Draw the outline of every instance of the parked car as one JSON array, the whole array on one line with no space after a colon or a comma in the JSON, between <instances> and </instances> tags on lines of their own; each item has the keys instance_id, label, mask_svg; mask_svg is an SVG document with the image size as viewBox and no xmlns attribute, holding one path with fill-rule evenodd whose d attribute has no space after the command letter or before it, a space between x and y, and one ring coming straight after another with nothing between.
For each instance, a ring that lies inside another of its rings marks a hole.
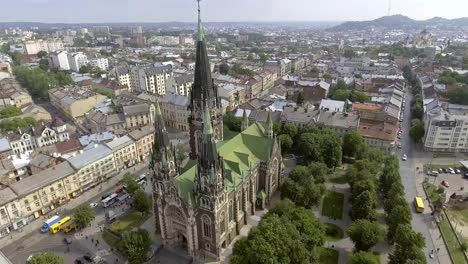
<instances>
[{"instance_id":1,"label":"parked car","mask_svg":"<svg viewBox=\"0 0 468 264\"><path fill-rule=\"evenodd\" d=\"M89 207L90 206L92 208L94 208L98 206L98 204L96 203L90 203Z\"/></svg>"},{"instance_id":2,"label":"parked car","mask_svg":"<svg viewBox=\"0 0 468 264\"><path fill-rule=\"evenodd\" d=\"M455 171L458 175L459 174L461 173L460 169L455 169Z\"/></svg>"},{"instance_id":3,"label":"parked car","mask_svg":"<svg viewBox=\"0 0 468 264\"><path fill-rule=\"evenodd\" d=\"M431 175L438 176L439 172L436 170L432 171L431 170Z\"/></svg>"},{"instance_id":4,"label":"parked car","mask_svg":"<svg viewBox=\"0 0 468 264\"><path fill-rule=\"evenodd\" d=\"M443 173L443 169L441 168L439 168L438 171L439 173Z\"/></svg>"},{"instance_id":5,"label":"parked car","mask_svg":"<svg viewBox=\"0 0 468 264\"><path fill-rule=\"evenodd\" d=\"M407 159L407 155L405 154L403 154L402 159L404 161L408 160Z\"/></svg>"},{"instance_id":6,"label":"parked car","mask_svg":"<svg viewBox=\"0 0 468 264\"><path fill-rule=\"evenodd\" d=\"M440 183L443 185L443 186L448 188L449 186L449 185L448 181L444 180Z\"/></svg>"},{"instance_id":7,"label":"parked car","mask_svg":"<svg viewBox=\"0 0 468 264\"><path fill-rule=\"evenodd\" d=\"M448 170L446 168L442 168L443 172L444 173L448 173Z\"/></svg>"},{"instance_id":8,"label":"parked car","mask_svg":"<svg viewBox=\"0 0 468 264\"><path fill-rule=\"evenodd\" d=\"M85 260L88 262L93 262L93 260L91 256L89 255L84 255L83 258Z\"/></svg>"}]
</instances>

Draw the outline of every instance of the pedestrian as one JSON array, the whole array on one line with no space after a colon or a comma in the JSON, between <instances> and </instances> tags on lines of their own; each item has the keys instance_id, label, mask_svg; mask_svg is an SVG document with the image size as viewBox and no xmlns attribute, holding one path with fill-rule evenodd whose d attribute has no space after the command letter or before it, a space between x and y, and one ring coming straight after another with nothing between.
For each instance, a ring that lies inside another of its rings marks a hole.
<instances>
[{"instance_id":1,"label":"pedestrian","mask_svg":"<svg viewBox=\"0 0 468 264\"><path fill-rule=\"evenodd\" d=\"M434 251L434 250L433 248L431 251L431 255Z\"/></svg>"},{"instance_id":2,"label":"pedestrian","mask_svg":"<svg viewBox=\"0 0 468 264\"><path fill-rule=\"evenodd\" d=\"M439 252L440 248L437 248L437 252Z\"/></svg>"}]
</instances>

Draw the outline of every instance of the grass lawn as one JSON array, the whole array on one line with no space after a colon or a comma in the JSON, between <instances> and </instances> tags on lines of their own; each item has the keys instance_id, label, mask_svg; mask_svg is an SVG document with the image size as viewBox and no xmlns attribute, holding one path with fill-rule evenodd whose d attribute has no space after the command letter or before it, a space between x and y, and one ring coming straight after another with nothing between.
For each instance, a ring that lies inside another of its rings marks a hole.
<instances>
[{"instance_id":1,"label":"grass lawn","mask_svg":"<svg viewBox=\"0 0 468 264\"><path fill-rule=\"evenodd\" d=\"M105 242L111 247L116 249L120 241L120 239L118 239L107 231L105 231L102 233L102 237Z\"/></svg>"},{"instance_id":2,"label":"grass lawn","mask_svg":"<svg viewBox=\"0 0 468 264\"><path fill-rule=\"evenodd\" d=\"M339 252L336 250L328 248L319 247L318 249L317 247L317 251L319 255L319 263L322 264L337 264L339 259Z\"/></svg>"},{"instance_id":3,"label":"grass lawn","mask_svg":"<svg viewBox=\"0 0 468 264\"><path fill-rule=\"evenodd\" d=\"M146 215L148 216L144 216L139 212L135 211L131 211L131 212L127 214L123 217L111 224L109 228L113 231L118 233L119 232L127 231L139 226L147 220L151 215L151 214Z\"/></svg>"},{"instance_id":4,"label":"grass lawn","mask_svg":"<svg viewBox=\"0 0 468 264\"><path fill-rule=\"evenodd\" d=\"M330 191L326 191L325 195L323 199L322 210L322 215L330 217L336 219L342 219L343 211L344 194L336 192Z\"/></svg>"},{"instance_id":5,"label":"grass lawn","mask_svg":"<svg viewBox=\"0 0 468 264\"><path fill-rule=\"evenodd\" d=\"M464 255L456 239L455 235L449 225L446 219L440 222L440 229L442 232L447 243L448 247L449 250L453 258L454 262L454 264L461 264L466 263L465 260Z\"/></svg>"},{"instance_id":6,"label":"grass lawn","mask_svg":"<svg viewBox=\"0 0 468 264\"><path fill-rule=\"evenodd\" d=\"M343 230L338 226L334 224L329 223L325 223L326 229L326 235L325 240L328 241L336 241L342 239L344 236Z\"/></svg>"},{"instance_id":7,"label":"grass lawn","mask_svg":"<svg viewBox=\"0 0 468 264\"><path fill-rule=\"evenodd\" d=\"M430 200L432 204L433 203L438 200L438 199L440 195L437 191L439 187L435 185L428 182L426 182L422 184L425 188L429 199Z\"/></svg>"},{"instance_id":8,"label":"grass lawn","mask_svg":"<svg viewBox=\"0 0 468 264\"><path fill-rule=\"evenodd\" d=\"M449 209L449 212L452 217L453 214L453 217L457 218L457 220L464 222L466 224L468 224L468 209L459 210L455 209Z\"/></svg>"}]
</instances>

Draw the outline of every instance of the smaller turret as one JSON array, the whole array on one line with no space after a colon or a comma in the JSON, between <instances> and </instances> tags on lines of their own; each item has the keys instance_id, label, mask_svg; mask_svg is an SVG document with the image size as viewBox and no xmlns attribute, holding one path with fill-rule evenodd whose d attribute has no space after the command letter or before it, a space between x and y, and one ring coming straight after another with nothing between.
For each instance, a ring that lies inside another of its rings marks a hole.
<instances>
[{"instance_id":1,"label":"smaller turret","mask_svg":"<svg viewBox=\"0 0 468 264\"><path fill-rule=\"evenodd\" d=\"M274 135L273 127L273 123L271 115L271 112L268 112L267 122L266 135L268 138L272 139Z\"/></svg>"},{"instance_id":2,"label":"smaller turret","mask_svg":"<svg viewBox=\"0 0 468 264\"><path fill-rule=\"evenodd\" d=\"M247 116L246 110L244 108L243 115L241 126L241 130L243 131L249 127L249 120Z\"/></svg>"}]
</instances>

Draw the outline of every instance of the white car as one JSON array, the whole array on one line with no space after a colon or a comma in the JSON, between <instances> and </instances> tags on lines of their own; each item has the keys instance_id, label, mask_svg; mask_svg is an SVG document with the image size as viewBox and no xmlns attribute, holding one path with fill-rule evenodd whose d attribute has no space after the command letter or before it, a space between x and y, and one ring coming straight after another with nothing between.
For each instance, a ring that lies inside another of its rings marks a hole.
<instances>
[{"instance_id":1,"label":"white car","mask_svg":"<svg viewBox=\"0 0 468 264\"><path fill-rule=\"evenodd\" d=\"M404 161L408 160L407 159L407 155L405 154L403 154L402 159Z\"/></svg>"},{"instance_id":2,"label":"white car","mask_svg":"<svg viewBox=\"0 0 468 264\"><path fill-rule=\"evenodd\" d=\"M99 205L96 203L90 203L89 207L90 206L91 208L95 208Z\"/></svg>"}]
</instances>

